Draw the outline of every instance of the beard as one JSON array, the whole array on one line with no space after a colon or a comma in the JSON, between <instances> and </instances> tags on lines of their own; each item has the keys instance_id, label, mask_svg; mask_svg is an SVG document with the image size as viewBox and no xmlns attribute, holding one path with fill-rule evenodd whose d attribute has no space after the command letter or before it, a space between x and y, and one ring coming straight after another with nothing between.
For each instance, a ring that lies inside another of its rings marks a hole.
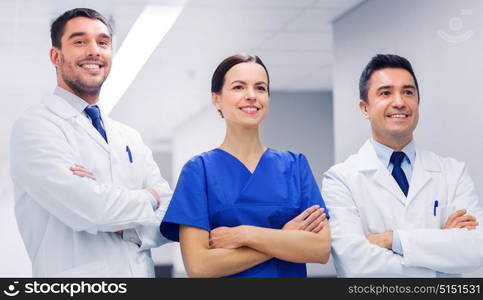
<instances>
[{"instance_id":1,"label":"beard","mask_svg":"<svg viewBox=\"0 0 483 300\"><path fill-rule=\"evenodd\" d=\"M73 90L76 95L82 98L82 96L98 96L100 92L102 86L107 77L106 73L101 80L95 83L91 84L87 82L80 75L76 73L75 67L71 65L66 61L62 53L61 55L61 60L62 78L66 85Z\"/></svg>"}]
</instances>

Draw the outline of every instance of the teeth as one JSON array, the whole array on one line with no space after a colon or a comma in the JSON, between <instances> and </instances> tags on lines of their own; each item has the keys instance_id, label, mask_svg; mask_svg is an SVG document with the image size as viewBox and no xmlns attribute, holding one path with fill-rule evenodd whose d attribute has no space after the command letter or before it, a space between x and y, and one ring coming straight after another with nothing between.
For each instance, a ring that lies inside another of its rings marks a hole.
<instances>
[{"instance_id":1,"label":"teeth","mask_svg":"<svg viewBox=\"0 0 483 300\"><path fill-rule=\"evenodd\" d=\"M83 68L90 69L99 69L100 67L99 65L95 64L86 64L82 65Z\"/></svg>"},{"instance_id":2,"label":"teeth","mask_svg":"<svg viewBox=\"0 0 483 300\"><path fill-rule=\"evenodd\" d=\"M246 107L241 109L244 111L251 112L257 111L257 108L251 107Z\"/></svg>"},{"instance_id":3,"label":"teeth","mask_svg":"<svg viewBox=\"0 0 483 300\"><path fill-rule=\"evenodd\" d=\"M404 118L408 116L404 114L394 114L396 115L392 115L389 117L394 118Z\"/></svg>"}]
</instances>

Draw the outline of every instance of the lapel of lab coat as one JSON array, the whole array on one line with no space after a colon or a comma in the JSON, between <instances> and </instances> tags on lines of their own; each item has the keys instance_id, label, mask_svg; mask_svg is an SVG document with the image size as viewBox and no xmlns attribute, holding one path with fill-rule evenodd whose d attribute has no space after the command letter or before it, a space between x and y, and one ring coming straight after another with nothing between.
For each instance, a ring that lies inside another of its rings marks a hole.
<instances>
[{"instance_id":1,"label":"lapel of lab coat","mask_svg":"<svg viewBox=\"0 0 483 300\"><path fill-rule=\"evenodd\" d=\"M51 95L46 98L45 103L48 108L54 113L68 122L75 122L80 125L93 140L98 144L106 151L109 152L109 148L106 142L103 138L87 118L83 117L80 112L76 111L69 103L60 97L56 95Z\"/></svg>"},{"instance_id":2,"label":"lapel of lab coat","mask_svg":"<svg viewBox=\"0 0 483 300\"><path fill-rule=\"evenodd\" d=\"M405 196L396 181L383 164L379 160L375 151L370 141L368 139L358 152L359 159L358 162L358 168L360 172L364 173L365 177L369 177L372 173L374 181L389 192L399 201L404 205L407 205L407 201Z\"/></svg>"},{"instance_id":3,"label":"lapel of lab coat","mask_svg":"<svg viewBox=\"0 0 483 300\"><path fill-rule=\"evenodd\" d=\"M427 151L416 149L416 158L415 163L413 169L412 177L410 182L408 196L408 204L415 199L415 198L422 190L433 178L433 174L441 172L441 169L438 163L431 157L431 153Z\"/></svg>"},{"instance_id":4,"label":"lapel of lab coat","mask_svg":"<svg viewBox=\"0 0 483 300\"><path fill-rule=\"evenodd\" d=\"M111 164L121 158L119 156L122 152L127 158L126 145L124 139L122 135L123 132L119 128L114 121L104 114L101 107L101 115L109 144L108 146L110 150L111 156Z\"/></svg>"}]
</instances>

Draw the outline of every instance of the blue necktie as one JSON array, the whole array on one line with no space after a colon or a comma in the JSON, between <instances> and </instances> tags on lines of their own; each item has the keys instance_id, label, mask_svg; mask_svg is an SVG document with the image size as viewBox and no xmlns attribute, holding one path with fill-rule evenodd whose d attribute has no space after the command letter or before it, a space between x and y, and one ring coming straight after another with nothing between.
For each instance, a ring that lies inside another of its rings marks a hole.
<instances>
[{"instance_id":1,"label":"blue necktie","mask_svg":"<svg viewBox=\"0 0 483 300\"><path fill-rule=\"evenodd\" d=\"M409 186L407 179L403 170L401 167L402 162L406 156L404 152L396 151L394 151L391 156L390 161L393 165L392 175L400 187L406 197L407 197Z\"/></svg>"},{"instance_id":2,"label":"blue necktie","mask_svg":"<svg viewBox=\"0 0 483 300\"><path fill-rule=\"evenodd\" d=\"M92 121L92 124L101 135L107 143L107 138L106 133L102 126L99 107L96 105L94 105L89 107L89 106L85 108L85 111Z\"/></svg>"}]
</instances>

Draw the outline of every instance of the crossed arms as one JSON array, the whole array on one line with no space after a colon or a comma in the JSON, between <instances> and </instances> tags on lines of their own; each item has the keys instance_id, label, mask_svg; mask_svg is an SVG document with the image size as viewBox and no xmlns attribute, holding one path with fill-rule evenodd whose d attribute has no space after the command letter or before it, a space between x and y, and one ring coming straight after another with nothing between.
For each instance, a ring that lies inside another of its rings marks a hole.
<instances>
[{"instance_id":1,"label":"crossed arms","mask_svg":"<svg viewBox=\"0 0 483 300\"><path fill-rule=\"evenodd\" d=\"M219 277L232 275L241 272L270 259L274 257L288 261L301 263L310 262L327 263L330 253L330 231L328 222L322 209L315 204L284 225L282 229L273 229L244 225L232 227L218 227L209 232L200 228L185 226L180 226L180 240L182 255L187 272L190 277Z\"/></svg>"},{"instance_id":2,"label":"crossed arms","mask_svg":"<svg viewBox=\"0 0 483 300\"><path fill-rule=\"evenodd\" d=\"M158 168L152 159L152 155L147 147L142 148L139 154L147 163L143 186L152 188L157 193L162 205L156 212L152 208L153 192L142 188L133 190L119 185L102 183L81 177L82 171L78 169L80 173L76 174L69 170L73 163L79 160L75 150L69 143L60 127L56 122L46 119L42 116L34 116L20 118L14 126L12 133L12 147L11 168L12 178L20 191L24 192L44 209L75 231L83 231L93 234L100 232L115 232L121 230L132 229L145 224L151 225L165 210L171 195L169 188L161 176ZM132 137L141 142L140 136Z\"/></svg>"}]
</instances>

